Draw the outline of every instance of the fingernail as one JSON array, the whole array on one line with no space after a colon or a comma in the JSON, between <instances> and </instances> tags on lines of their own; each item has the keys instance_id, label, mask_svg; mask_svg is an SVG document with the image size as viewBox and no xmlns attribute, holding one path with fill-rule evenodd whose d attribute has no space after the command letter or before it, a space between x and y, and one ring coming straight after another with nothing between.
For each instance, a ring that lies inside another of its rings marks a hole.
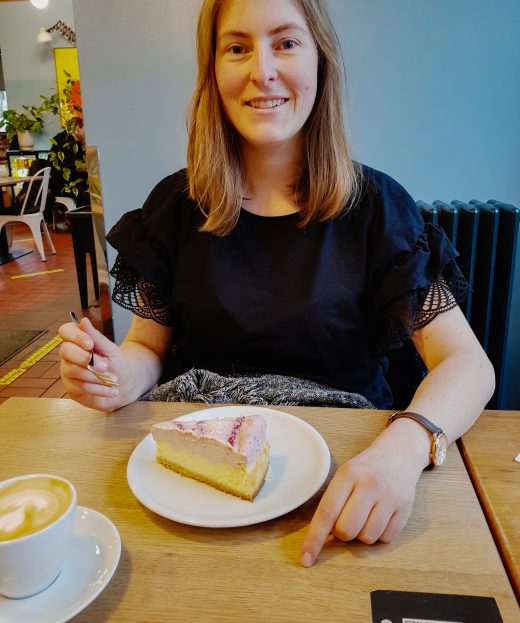
<instances>
[{"instance_id":1,"label":"fingernail","mask_svg":"<svg viewBox=\"0 0 520 623\"><path fill-rule=\"evenodd\" d=\"M111 388L110 392L112 396L116 396L119 395L119 389L117 388Z\"/></svg>"},{"instance_id":2,"label":"fingernail","mask_svg":"<svg viewBox=\"0 0 520 623\"><path fill-rule=\"evenodd\" d=\"M100 371L98 372L103 372L107 370L108 368L108 364L104 361L100 359L101 360L96 361L96 370Z\"/></svg>"},{"instance_id":3,"label":"fingernail","mask_svg":"<svg viewBox=\"0 0 520 623\"><path fill-rule=\"evenodd\" d=\"M304 567L308 567L312 566L313 562L312 556L309 552L305 552L302 557L301 559L301 563Z\"/></svg>"}]
</instances>

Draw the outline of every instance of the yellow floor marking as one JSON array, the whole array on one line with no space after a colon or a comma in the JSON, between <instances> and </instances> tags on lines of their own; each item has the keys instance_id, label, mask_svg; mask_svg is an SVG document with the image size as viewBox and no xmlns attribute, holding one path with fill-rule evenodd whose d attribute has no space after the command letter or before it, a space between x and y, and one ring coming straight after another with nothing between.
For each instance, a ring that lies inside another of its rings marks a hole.
<instances>
[{"instance_id":1,"label":"yellow floor marking","mask_svg":"<svg viewBox=\"0 0 520 623\"><path fill-rule=\"evenodd\" d=\"M52 269L52 270L37 272L27 274L11 276L11 279L19 279L29 277L46 274L54 273L58 272L62 272L65 270L63 269Z\"/></svg>"},{"instance_id":2,"label":"yellow floor marking","mask_svg":"<svg viewBox=\"0 0 520 623\"><path fill-rule=\"evenodd\" d=\"M8 386L15 380L21 376L31 367L40 360L62 342L62 338L57 335L38 349L27 358L16 368L9 372L0 379L0 385Z\"/></svg>"}]
</instances>

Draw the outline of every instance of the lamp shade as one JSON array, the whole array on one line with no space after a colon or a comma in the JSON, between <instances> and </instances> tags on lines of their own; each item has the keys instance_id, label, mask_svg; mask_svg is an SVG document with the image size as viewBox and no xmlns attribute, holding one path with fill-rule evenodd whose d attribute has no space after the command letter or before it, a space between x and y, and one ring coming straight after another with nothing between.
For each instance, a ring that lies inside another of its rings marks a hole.
<instances>
[{"instance_id":1,"label":"lamp shade","mask_svg":"<svg viewBox=\"0 0 520 623\"><path fill-rule=\"evenodd\" d=\"M47 43L51 41L52 39L51 35L48 33L44 27L41 27L37 37L37 42L40 43Z\"/></svg>"},{"instance_id":2,"label":"lamp shade","mask_svg":"<svg viewBox=\"0 0 520 623\"><path fill-rule=\"evenodd\" d=\"M43 9L47 7L49 2L49 0L31 0L31 4L35 7L39 9Z\"/></svg>"}]
</instances>

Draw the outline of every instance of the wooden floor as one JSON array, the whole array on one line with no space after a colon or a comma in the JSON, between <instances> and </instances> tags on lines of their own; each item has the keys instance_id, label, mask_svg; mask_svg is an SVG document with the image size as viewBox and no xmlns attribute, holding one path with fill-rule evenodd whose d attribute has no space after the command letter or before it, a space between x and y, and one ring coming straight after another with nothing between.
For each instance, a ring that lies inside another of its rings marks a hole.
<instances>
[{"instance_id":1,"label":"wooden floor","mask_svg":"<svg viewBox=\"0 0 520 623\"><path fill-rule=\"evenodd\" d=\"M60 379L58 345L36 363L26 368L20 365L56 336L60 325L69 321L69 313L72 309L80 317L86 315L95 323L99 325L100 317L99 301L94 298L92 277L88 266L89 310L81 309L71 237L70 233L49 230L57 253L53 256L45 245L47 260L42 262L28 227L21 224L14 227L13 250L32 249L32 253L0 266L0 329L30 329L47 330L43 335L0 367L0 379L10 372L21 367L25 370L23 374L9 384L0 384L0 404L10 397L63 397L65 393Z\"/></svg>"}]
</instances>

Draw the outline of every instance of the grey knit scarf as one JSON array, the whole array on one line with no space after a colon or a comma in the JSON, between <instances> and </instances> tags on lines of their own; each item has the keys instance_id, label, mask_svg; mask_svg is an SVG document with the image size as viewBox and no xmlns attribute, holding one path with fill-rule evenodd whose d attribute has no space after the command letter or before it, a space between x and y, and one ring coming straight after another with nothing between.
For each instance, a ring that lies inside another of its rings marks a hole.
<instances>
[{"instance_id":1,"label":"grey knit scarf","mask_svg":"<svg viewBox=\"0 0 520 623\"><path fill-rule=\"evenodd\" d=\"M340 407L371 409L376 408L362 395L332 388L312 381L291 377L276 375L238 376L224 376L202 369L193 369L157 387L141 397L141 401L180 402L202 402L206 404L235 404Z\"/></svg>"}]
</instances>

